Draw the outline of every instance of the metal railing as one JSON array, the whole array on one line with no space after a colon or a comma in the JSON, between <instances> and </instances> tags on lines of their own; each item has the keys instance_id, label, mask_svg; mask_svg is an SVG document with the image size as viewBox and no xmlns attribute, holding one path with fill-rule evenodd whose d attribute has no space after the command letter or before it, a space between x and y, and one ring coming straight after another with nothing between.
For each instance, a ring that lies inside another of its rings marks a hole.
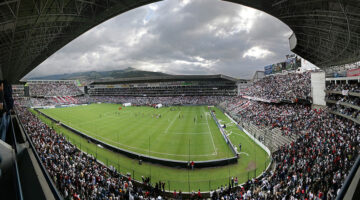
<instances>
[{"instance_id":1,"label":"metal railing","mask_svg":"<svg viewBox=\"0 0 360 200\"><path fill-rule=\"evenodd\" d=\"M360 165L360 156L358 156L356 161L352 168L343 185L341 188L340 193L339 191L337 198L336 196L336 200L342 200L344 198L348 191L350 185L355 177L355 175ZM354 192L355 194L355 191Z\"/></svg>"},{"instance_id":2,"label":"metal railing","mask_svg":"<svg viewBox=\"0 0 360 200\"><path fill-rule=\"evenodd\" d=\"M27 132L23 126L23 124L19 121L20 122L19 124L20 128L24 131L25 136L32 150L37 161L49 187L53 195L56 200L63 200L63 198L53 182L49 174L46 169L42 163L40 158L32 142L32 141Z\"/></svg>"},{"instance_id":3,"label":"metal railing","mask_svg":"<svg viewBox=\"0 0 360 200\"><path fill-rule=\"evenodd\" d=\"M19 171L17 163L16 157L15 155L15 159L13 161L13 172L15 176L14 179L14 187L16 191L16 199L21 200L23 200L23 195L21 183L20 178ZM11 130L11 132L12 146L15 152L16 155L17 153L17 141L16 139L12 117L13 116L8 116L10 117L9 124L9 129L7 130Z\"/></svg>"}]
</instances>

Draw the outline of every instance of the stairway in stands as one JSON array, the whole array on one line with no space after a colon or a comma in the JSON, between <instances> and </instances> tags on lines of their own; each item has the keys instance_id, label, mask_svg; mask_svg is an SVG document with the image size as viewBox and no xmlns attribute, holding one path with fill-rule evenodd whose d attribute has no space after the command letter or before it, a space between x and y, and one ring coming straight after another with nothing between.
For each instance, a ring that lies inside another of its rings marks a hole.
<instances>
[{"instance_id":1,"label":"stairway in stands","mask_svg":"<svg viewBox=\"0 0 360 200\"><path fill-rule=\"evenodd\" d=\"M66 102L62 97L58 96L57 98L59 99L60 103L65 104Z\"/></svg>"},{"instance_id":2,"label":"stairway in stands","mask_svg":"<svg viewBox=\"0 0 360 200\"><path fill-rule=\"evenodd\" d=\"M251 123L244 123L244 127L251 135L255 135L257 139L258 139L265 145L273 152L278 150L281 146L289 144L297 139L297 136L293 135L284 135L280 129L278 128L271 129L259 127Z\"/></svg>"},{"instance_id":3,"label":"stairway in stands","mask_svg":"<svg viewBox=\"0 0 360 200\"><path fill-rule=\"evenodd\" d=\"M67 97L71 102L73 104L77 104L78 102L76 99L70 96L67 96Z\"/></svg>"},{"instance_id":4,"label":"stairway in stands","mask_svg":"<svg viewBox=\"0 0 360 200\"><path fill-rule=\"evenodd\" d=\"M57 97L55 96L54 95L53 99L56 104L59 104L60 103Z\"/></svg>"}]
</instances>

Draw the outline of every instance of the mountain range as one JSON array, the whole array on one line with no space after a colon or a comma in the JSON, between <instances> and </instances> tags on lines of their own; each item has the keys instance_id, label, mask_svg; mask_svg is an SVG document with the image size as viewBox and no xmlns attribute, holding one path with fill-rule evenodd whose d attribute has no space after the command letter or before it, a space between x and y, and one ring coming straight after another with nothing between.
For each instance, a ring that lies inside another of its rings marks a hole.
<instances>
[{"instance_id":1,"label":"mountain range","mask_svg":"<svg viewBox=\"0 0 360 200\"><path fill-rule=\"evenodd\" d=\"M134 68L129 67L127 68L122 70L102 71L94 71L80 72L65 74L60 74L52 75L37 77L28 78L27 80L107 80L123 78L141 77L162 76L168 76L170 75L165 73L159 72L155 72L138 70Z\"/></svg>"}]
</instances>

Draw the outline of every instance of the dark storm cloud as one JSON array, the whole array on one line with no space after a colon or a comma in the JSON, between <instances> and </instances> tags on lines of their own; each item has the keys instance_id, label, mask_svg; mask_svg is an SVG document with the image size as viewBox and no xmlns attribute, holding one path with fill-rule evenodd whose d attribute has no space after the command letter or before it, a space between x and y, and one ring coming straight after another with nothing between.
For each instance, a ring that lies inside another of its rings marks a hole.
<instances>
[{"instance_id":1,"label":"dark storm cloud","mask_svg":"<svg viewBox=\"0 0 360 200\"><path fill-rule=\"evenodd\" d=\"M214 0L186 0L184 1L164 1L139 8L120 15L102 24L87 32L57 52L43 63L29 75L32 76L92 70L106 70L123 69L129 67L133 67L144 70L157 71L174 74L216 74L220 73L238 77L249 77L257 70L262 70L263 66L284 60L285 55L289 53L288 38L292 31L280 21L262 12L232 3Z\"/></svg>"}]
</instances>

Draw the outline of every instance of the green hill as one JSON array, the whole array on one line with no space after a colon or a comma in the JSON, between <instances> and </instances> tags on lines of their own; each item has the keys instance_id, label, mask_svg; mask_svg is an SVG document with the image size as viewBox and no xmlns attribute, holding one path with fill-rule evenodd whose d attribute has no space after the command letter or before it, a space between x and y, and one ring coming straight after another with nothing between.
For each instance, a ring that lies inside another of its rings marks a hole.
<instances>
[{"instance_id":1,"label":"green hill","mask_svg":"<svg viewBox=\"0 0 360 200\"><path fill-rule=\"evenodd\" d=\"M93 71L81 72L65 74L50 75L48 76L36 77L28 78L28 80L76 80L74 79L83 80L102 80L125 78L140 77L161 76L169 76L169 74L167 74L160 72L155 72L138 70L130 67L123 70L101 71Z\"/></svg>"}]
</instances>

